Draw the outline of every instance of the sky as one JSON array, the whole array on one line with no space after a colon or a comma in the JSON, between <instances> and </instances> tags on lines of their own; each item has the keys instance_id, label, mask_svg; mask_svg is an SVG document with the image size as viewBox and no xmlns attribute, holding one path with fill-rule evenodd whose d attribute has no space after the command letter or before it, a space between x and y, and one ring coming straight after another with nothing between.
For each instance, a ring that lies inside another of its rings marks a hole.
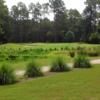
<instances>
[{"instance_id":1,"label":"sky","mask_svg":"<svg viewBox=\"0 0 100 100\"><path fill-rule=\"evenodd\" d=\"M77 9L81 14L82 12L85 7L84 2L86 1L84 0L63 0L66 5L67 10L68 9L72 9L70 8L75 9ZM17 3L21 1L22 2L23 2L28 6L31 2L36 3L37 2L44 3L50 1L48 0L5 0L7 5L10 10L12 6L17 4Z\"/></svg>"}]
</instances>

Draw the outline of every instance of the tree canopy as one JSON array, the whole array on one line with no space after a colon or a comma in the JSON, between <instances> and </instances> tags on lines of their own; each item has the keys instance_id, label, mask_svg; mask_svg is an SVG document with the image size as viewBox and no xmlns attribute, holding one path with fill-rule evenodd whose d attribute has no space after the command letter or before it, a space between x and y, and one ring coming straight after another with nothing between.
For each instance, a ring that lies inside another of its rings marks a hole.
<instances>
[{"instance_id":1,"label":"tree canopy","mask_svg":"<svg viewBox=\"0 0 100 100\"><path fill-rule=\"evenodd\" d=\"M0 41L1 43L6 42L79 42L81 41L86 42L90 42L95 43L92 41L96 40L93 38L93 36L98 37L98 36L100 33L100 0L86 0L85 4L86 6L82 14L77 10L75 9L67 9L63 0L49 0L49 2L46 2L42 4L38 3L40 2L34 3L30 3L28 7L24 4L26 3L20 2L17 4L12 6L10 11L8 11L7 7L5 4L4 0L0 0ZM54 20L50 20L48 16L52 16L50 15L54 15ZM100 43L99 37L98 39L98 43Z\"/></svg>"}]
</instances>

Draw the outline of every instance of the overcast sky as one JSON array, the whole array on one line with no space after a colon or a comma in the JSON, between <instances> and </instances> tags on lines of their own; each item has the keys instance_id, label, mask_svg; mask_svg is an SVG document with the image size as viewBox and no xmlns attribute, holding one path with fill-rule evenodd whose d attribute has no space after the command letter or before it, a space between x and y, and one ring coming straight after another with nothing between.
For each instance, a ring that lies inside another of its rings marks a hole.
<instances>
[{"instance_id":1,"label":"overcast sky","mask_svg":"<svg viewBox=\"0 0 100 100\"><path fill-rule=\"evenodd\" d=\"M80 11L81 14L83 10L85 7L84 2L86 1L84 0L62 0L65 2L67 10L68 9L72 8L73 9L78 9L76 10ZM14 5L21 1L25 3L27 5L31 4L29 3L31 2L35 2L33 3L40 2L41 3L48 2L48 0L5 0L7 5L8 5L9 10L13 4Z\"/></svg>"}]
</instances>

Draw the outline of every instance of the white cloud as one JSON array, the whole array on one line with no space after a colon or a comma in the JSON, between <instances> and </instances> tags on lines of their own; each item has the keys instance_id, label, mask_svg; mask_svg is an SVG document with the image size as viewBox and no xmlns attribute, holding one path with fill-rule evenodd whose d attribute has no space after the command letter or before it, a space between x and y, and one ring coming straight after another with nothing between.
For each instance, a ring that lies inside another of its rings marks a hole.
<instances>
[{"instance_id":1,"label":"white cloud","mask_svg":"<svg viewBox=\"0 0 100 100\"><path fill-rule=\"evenodd\" d=\"M67 10L68 9L73 8L71 9L76 9L81 12L82 12L85 7L84 2L86 1L84 0L62 0L65 2ZM25 3L27 5L31 4L30 3L30 2L34 2L34 3L38 2L43 3L49 1L47 0L5 0L7 5L8 5L9 10L13 4L14 5L21 1Z\"/></svg>"}]
</instances>

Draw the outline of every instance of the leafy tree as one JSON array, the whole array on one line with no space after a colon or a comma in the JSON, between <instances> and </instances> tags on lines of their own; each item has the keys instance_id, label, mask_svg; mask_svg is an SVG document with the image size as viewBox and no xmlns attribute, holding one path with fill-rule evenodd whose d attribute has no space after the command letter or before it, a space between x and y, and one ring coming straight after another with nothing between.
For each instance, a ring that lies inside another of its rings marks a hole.
<instances>
[{"instance_id":1,"label":"leafy tree","mask_svg":"<svg viewBox=\"0 0 100 100\"><path fill-rule=\"evenodd\" d=\"M12 6L10 14L13 18L14 20L18 20L19 18L18 19L19 15L19 11L17 6L15 5L13 6Z\"/></svg>"},{"instance_id":2,"label":"leafy tree","mask_svg":"<svg viewBox=\"0 0 100 100\"><path fill-rule=\"evenodd\" d=\"M29 27L30 26L29 22L28 18L29 20L29 13L28 9L24 3L23 2L19 2L16 7L15 5L13 6L12 7L11 12L11 16L13 19L13 25L14 23L13 27L14 31L13 29L13 33L15 33L12 37L15 41L20 42L25 42L27 39L26 38L29 32L28 26Z\"/></svg>"},{"instance_id":3,"label":"leafy tree","mask_svg":"<svg viewBox=\"0 0 100 100\"><path fill-rule=\"evenodd\" d=\"M85 36L87 40L91 33L93 33L97 31L97 28L98 18L98 14L100 11L100 0L86 0L85 5L86 3L86 7L84 11L85 23L86 34L87 33Z\"/></svg>"},{"instance_id":4,"label":"leafy tree","mask_svg":"<svg viewBox=\"0 0 100 100\"><path fill-rule=\"evenodd\" d=\"M42 5L42 14L43 18L46 18L46 15L50 14L49 13L49 3L45 3L43 4Z\"/></svg>"},{"instance_id":5,"label":"leafy tree","mask_svg":"<svg viewBox=\"0 0 100 100\"><path fill-rule=\"evenodd\" d=\"M7 6L3 3L5 3L4 0L0 0L0 42L6 41L5 40L5 36L4 38L5 30L3 29L4 27L3 28L4 23L4 19L7 15L8 17L8 11Z\"/></svg>"},{"instance_id":6,"label":"leafy tree","mask_svg":"<svg viewBox=\"0 0 100 100\"><path fill-rule=\"evenodd\" d=\"M50 1L42 4L38 3L29 3L31 4L27 7L23 2L19 2L17 5L13 5L10 12L8 14L8 9L3 0L0 0L0 42L43 42L60 42L85 41L92 42L90 39L94 41L94 39L93 37L97 38L100 32L100 0L86 0L85 5L86 3L86 7L82 15L75 9L73 9L67 10L63 1L64 0L48 0ZM52 13L54 16L54 20L52 20L48 19L48 15ZM94 35L93 33L98 33L98 34Z\"/></svg>"},{"instance_id":7,"label":"leafy tree","mask_svg":"<svg viewBox=\"0 0 100 100\"><path fill-rule=\"evenodd\" d=\"M82 30L81 29L81 25L80 25L82 21L82 17L80 13L75 9L70 9L68 12L68 25L69 25L68 29L70 32L70 29L73 33L74 31L74 35L76 39L76 41L79 41L81 37Z\"/></svg>"},{"instance_id":8,"label":"leafy tree","mask_svg":"<svg viewBox=\"0 0 100 100\"><path fill-rule=\"evenodd\" d=\"M27 20L29 18L29 14L28 10L26 6L23 2L19 2L17 6L18 7L19 17L20 20Z\"/></svg>"},{"instance_id":9,"label":"leafy tree","mask_svg":"<svg viewBox=\"0 0 100 100\"><path fill-rule=\"evenodd\" d=\"M54 14L54 33L56 33L55 36L55 41L60 41L64 40L60 37L63 37L64 39L64 34L62 33L67 31L67 15L65 5L63 1L61 0L49 0L50 6Z\"/></svg>"},{"instance_id":10,"label":"leafy tree","mask_svg":"<svg viewBox=\"0 0 100 100\"><path fill-rule=\"evenodd\" d=\"M39 2L35 4L31 3L29 6L29 11L30 11L32 15L32 19L37 22L39 22L41 18L42 8L41 4Z\"/></svg>"},{"instance_id":11,"label":"leafy tree","mask_svg":"<svg viewBox=\"0 0 100 100\"><path fill-rule=\"evenodd\" d=\"M35 5L34 3L30 3L29 8L30 15L32 16L32 21L34 19L34 15Z\"/></svg>"}]
</instances>

